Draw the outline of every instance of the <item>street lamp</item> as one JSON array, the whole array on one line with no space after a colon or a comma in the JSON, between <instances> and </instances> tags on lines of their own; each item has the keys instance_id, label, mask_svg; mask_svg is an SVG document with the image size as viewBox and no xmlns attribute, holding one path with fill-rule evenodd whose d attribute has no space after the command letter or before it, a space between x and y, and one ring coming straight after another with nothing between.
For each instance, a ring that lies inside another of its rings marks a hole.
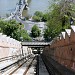
<instances>
[{"instance_id":1,"label":"street lamp","mask_svg":"<svg viewBox=\"0 0 75 75\"><path fill-rule=\"evenodd\" d=\"M22 55L23 56L24 56L23 49L22 43L23 39L23 37L20 37L21 43Z\"/></svg>"},{"instance_id":2,"label":"street lamp","mask_svg":"<svg viewBox=\"0 0 75 75\"><path fill-rule=\"evenodd\" d=\"M70 19L70 25L73 25L74 21L72 17Z\"/></svg>"}]
</instances>

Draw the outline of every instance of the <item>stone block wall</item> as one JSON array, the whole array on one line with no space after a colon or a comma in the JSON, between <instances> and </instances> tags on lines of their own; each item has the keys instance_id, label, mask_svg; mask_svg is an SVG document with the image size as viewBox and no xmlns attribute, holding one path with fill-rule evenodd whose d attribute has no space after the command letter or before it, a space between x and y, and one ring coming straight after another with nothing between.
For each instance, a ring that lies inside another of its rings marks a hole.
<instances>
[{"instance_id":1,"label":"stone block wall","mask_svg":"<svg viewBox=\"0 0 75 75\"><path fill-rule=\"evenodd\" d=\"M20 55L22 53L21 50L21 42L18 41L14 39L2 34L1 32L0 34L0 58L3 58L15 55Z\"/></svg>"}]
</instances>

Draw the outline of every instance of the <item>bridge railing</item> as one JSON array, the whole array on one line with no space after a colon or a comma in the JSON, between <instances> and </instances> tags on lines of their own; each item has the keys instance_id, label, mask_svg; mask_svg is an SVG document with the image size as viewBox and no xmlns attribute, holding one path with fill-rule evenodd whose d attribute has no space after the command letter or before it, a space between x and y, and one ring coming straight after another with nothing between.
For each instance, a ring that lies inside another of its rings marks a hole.
<instances>
[{"instance_id":1,"label":"bridge railing","mask_svg":"<svg viewBox=\"0 0 75 75\"><path fill-rule=\"evenodd\" d=\"M29 46L30 45L35 46L35 45L39 46L43 46L50 45L50 42L22 42L22 45L26 45Z\"/></svg>"}]
</instances>

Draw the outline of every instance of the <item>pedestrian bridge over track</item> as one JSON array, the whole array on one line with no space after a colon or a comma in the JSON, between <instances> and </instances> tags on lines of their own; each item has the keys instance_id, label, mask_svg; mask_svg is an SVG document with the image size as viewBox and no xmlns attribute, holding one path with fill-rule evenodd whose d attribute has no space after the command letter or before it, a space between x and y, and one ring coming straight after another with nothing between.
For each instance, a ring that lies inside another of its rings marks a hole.
<instances>
[{"instance_id":1,"label":"pedestrian bridge over track","mask_svg":"<svg viewBox=\"0 0 75 75\"><path fill-rule=\"evenodd\" d=\"M35 47L40 47L49 46L50 44L50 42L22 42L22 46L26 46Z\"/></svg>"}]
</instances>

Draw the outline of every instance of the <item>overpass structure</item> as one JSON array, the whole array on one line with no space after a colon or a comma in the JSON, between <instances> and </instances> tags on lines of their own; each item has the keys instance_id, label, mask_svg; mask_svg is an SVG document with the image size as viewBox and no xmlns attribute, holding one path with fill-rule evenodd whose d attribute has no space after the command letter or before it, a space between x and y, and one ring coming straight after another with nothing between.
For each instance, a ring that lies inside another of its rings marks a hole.
<instances>
[{"instance_id":1,"label":"overpass structure","mask_svg":"<svg viewBox=\"0 0 75 75\"><path fill-rule=\"evenodd\" d=\"M22 42L22 46L27 46L36 48L34 47L43 47L51 45L50 44L50 42Z\"/></svg>"},{"instance_id":2,"label":"overpass structure","mask_svg":"<svg viewBox=\"0 0 75 75\"><path fill-rule=\"evenodd\" d=\"M37 41L33 42L22 42L22 47L27 46L29 47L27 48L31 48L33 53L35 54L39 54L43 52L43 50L46 46L50 46L50 42L40 42Z\"/></svg>"}]
</instances>

